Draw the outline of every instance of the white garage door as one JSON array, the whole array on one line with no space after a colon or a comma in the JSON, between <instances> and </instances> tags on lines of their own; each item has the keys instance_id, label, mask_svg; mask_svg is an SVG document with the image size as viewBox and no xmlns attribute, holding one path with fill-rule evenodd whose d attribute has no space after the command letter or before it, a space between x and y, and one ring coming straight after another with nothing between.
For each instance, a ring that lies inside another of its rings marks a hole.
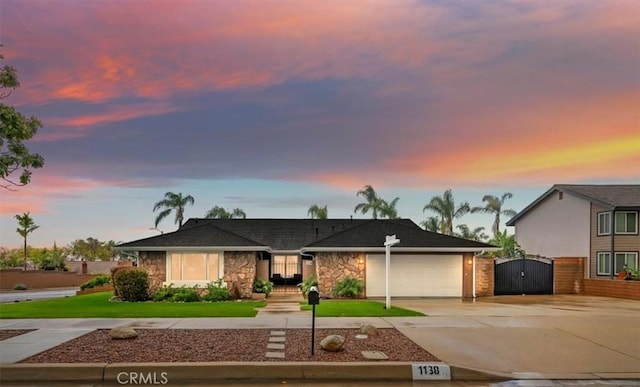
<instances>
[{"instance_id":1,"label":"white garage door","mask_svg":"<svg viewBox=\"0 0 640 387\"><path fill-rule=\"evenodd\" d=\"M397 255L392 253L391 257L390 280L390 292L392 297L462 297L462 255ZM366 265L366 297L385 297L385 255L368 255Z\"/></svg>"}]
</instances>

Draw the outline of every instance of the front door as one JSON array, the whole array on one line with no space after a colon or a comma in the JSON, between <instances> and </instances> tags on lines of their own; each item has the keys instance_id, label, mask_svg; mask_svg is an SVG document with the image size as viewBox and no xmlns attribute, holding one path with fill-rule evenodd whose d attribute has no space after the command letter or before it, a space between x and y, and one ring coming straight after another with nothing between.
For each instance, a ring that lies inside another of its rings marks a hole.
<instances>
[{"instance_id":1,"label":"front door","mask_svg":"<svg viewBox=\"0 0 640 387\"><path fill-rule=\"evenodd\" d=\"M300 256L296 255L273 255L271 261L271 280L275 286L295 286L302 281Z\"/></svg>"}]
</instances>

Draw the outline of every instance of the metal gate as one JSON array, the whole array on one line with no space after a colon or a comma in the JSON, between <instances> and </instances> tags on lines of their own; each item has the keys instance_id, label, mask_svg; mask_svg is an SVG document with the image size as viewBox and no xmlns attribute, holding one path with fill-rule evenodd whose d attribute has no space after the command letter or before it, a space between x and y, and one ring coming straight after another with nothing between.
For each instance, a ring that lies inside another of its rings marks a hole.
<instances>
[{"instance_id":1,"label":"metal gate","mask_svg":"<svg viewBox=\"0 0 640 387\"><path fill-rule=\"evenodd\" d=\"M553 294L553 260L546 258L518 259L501 258L495 261L494 274L494 295L541 294Z\"/></svg>"}]
</instances>

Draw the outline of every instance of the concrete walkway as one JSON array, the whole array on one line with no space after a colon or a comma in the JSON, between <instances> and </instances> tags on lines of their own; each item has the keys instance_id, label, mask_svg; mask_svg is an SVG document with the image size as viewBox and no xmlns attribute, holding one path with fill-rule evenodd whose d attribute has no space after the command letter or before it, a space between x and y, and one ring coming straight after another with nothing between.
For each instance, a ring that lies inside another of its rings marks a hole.
<instances>
[{"instance_id":1,"label":"concrete walkway","mask_svg":"<svg viewBox=\"0 0 640 387\"><path fill-rule=\"evenodd\" d=\"M473 302L465 302L455 299L393 300L393 305L419 310L426 313L427 317L359 318L317 318L316 328L356 328L363 324L371 324L379 328L395 328L429 352L452 366L485 372L513 379L640 379L640 302L599 297L543 297L527 296L522 298L499 298ZM195 329L282 329L311 328L311 312L281 313L260 313L254 318L53 319L24 319L0 320L0 329L39 329L37 331L2 341L0 347L0 363L13 363L95 329L108 329L116 326L127 325L138 328Z\"/></svg>"}]
</instances>

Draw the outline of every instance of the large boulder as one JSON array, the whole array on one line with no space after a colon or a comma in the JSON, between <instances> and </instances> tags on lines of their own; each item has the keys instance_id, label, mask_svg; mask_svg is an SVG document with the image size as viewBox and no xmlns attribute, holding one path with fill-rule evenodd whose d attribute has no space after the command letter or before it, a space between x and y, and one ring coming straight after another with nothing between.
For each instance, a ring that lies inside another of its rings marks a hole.
<instances>
[{"instance_id":1,"label":"large boulder","mask_svg":"<svg viewBox=\"0 0 640 387\"><path fill-rule=\"evenodd\" d=\"M138 335L136 331L131 327L127 326L124 326L120 327L116 327L112 329L111 330L109 334L112 339L129 339L136 338Z\"/></svg>"},{"instance_id":2,"label":"large boulder","mask_svg":"<svg viewBox=\"0 0 640 387\"><path fill-rule=\"evenodd\" d=\"M367 324L360 326L360 331L361 333L369 336L373 336L377 335L377 328L372 325L368 324Z\"/></svg>"},{"instance_id":3,"label":"large boulder","mask_svg":"<svg viewBox=\"0 0 640 387\"><path fill-rule=\"evenodd\" d=\"M327 351L334 352L340 351L344 345L345 339L342 335L329 335L323 339L320 343L321 348Z\"/></svg>"}]
</instances>

